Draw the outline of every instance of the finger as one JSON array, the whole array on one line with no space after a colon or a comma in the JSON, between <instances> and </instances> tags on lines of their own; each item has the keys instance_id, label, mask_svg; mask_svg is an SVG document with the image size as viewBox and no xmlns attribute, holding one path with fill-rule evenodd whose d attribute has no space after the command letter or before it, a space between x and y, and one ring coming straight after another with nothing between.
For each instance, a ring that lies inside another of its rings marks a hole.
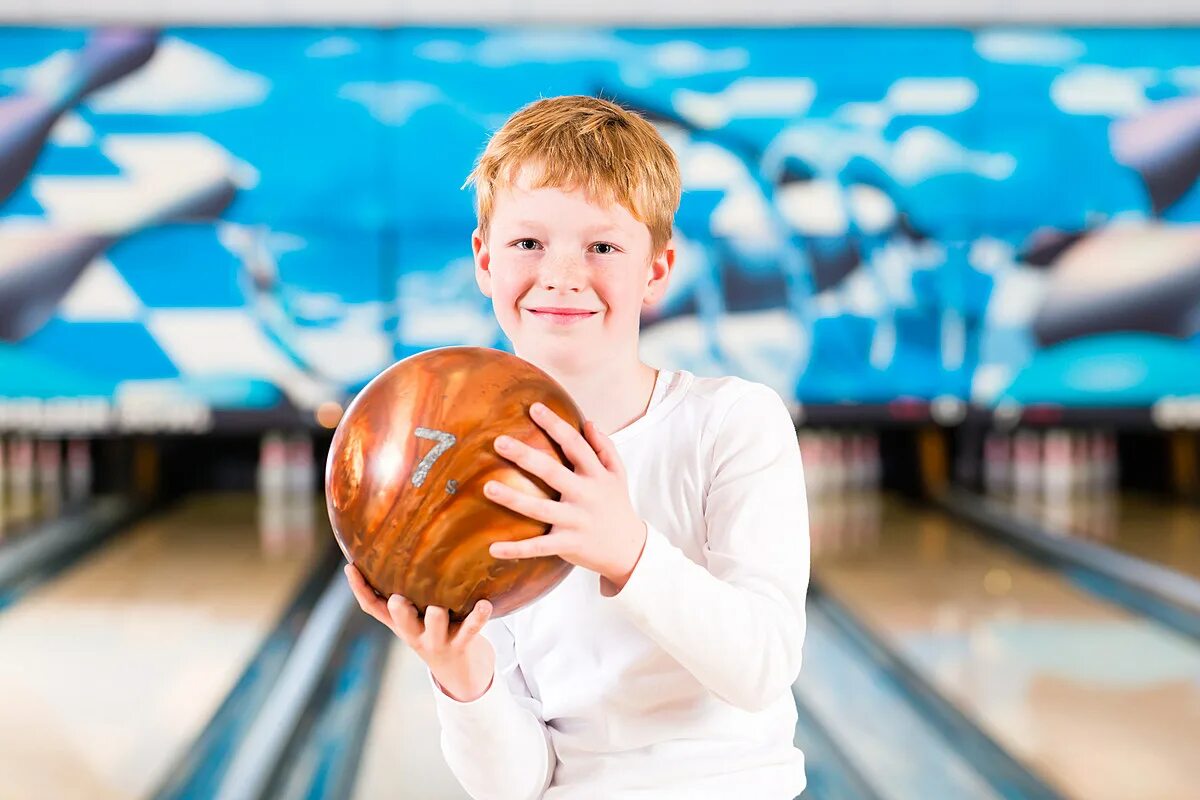
<instances>
[{"instance_id":1,"label":"finger","mask_svg":"<svg viewBox=\"0 0 1200 800\"><path fill-rule=\"evenodd\" d=\"M592 447L578 430L571 424L565 421L551 409L541 403L534 403L531 407L530 412L533 419L541 427L559 444L576 471L595 471L601 467L600 461Z\"/></svg>"},{"instance_id":2,"label":"finger","mask_svg":"<svg viewBox=\"0 0 1200 800\"><path fill-rule=\"evenodd\" d=\"M427 607L424 617L424 633L422 637L423 646L431 650L437 650L445 648L448 639L449 617L447 609L432 605Z\"/></svg>"},{"instance_id":3,"label":"finger","mask_svg":"<svg viewBox=\"0 0 1200 800\"><path fill-rule=\"evenodd\" d=\"M609 437L601 431L593 421L586 421L584 428L585 437L594 450L600 462L605 469L616 474L623 474L623 465L618 452Z\"/></svg>"},{"instance_id":4,"label":"finger","mask_svg":"<svg viewBox=\"0 0 1200 800\"><path fill-rule=\"evenodd\" d=\"M344 570L351 590L358 604L363 611L384 625L391 627L391 622L386 603L374 593L373 589L367 584L357 569L352 565L346 565Z\"/></svg>"},{"instance_id":5,"label":"finger","mask_svg":"<svg viewBox=\"0 0 1200 800\"><path fill-rule=\"evenodd\" d=\"M564 524L569 521L570 515L562 502L543 497L534 496L515 489L498 481L488 481L484 487L484 495L498 504L530 518L552 525Z\"/></svg>"},{"instance_id":6,"label":"finger","mask_svg":"<svg viewBox=\"0 0 1200 800\"><path fill-rule=\"evenodd\" d=\"M555 555L562 556L570 551L571 540L565 534L546 534L519 541L501 542L494 542L489 548L489 552L495 559L518 559L551 556Z\"/></svg>"},{"instance_id":7,"label":"finger","mask_svg":"<svg viewBox=\"0 0 1200 800\"><path fill-rule=\"evenodd\" d=\"M424 631L424 627L419 618L417 610L414 604L401 595L393 595L387 600L386 607L393 630L410 646L414 646L420 639Z\"/></svg>"},{"instance_id":8,"label":"finger","mask_svg":"<svg viewBox=\"0 0 1200 800\"><path fill-rule=\"evenodd\" d=\"M493 610L492 604L486 600L480 600L475 605L474 609L461 624L452 641L452 646L461 646L465 645L480 632L490 617Z\"/></svg>"},{"instance_id":9,"label":"finger","mask_svg":"<svg viewBox=\"0 0 1200 800\"><path fill-rule=\"evenodd\" d=\"M567 493L576 487L579 478L556 457L509 436L499 436L494 443L497 453L528 472L541 478L549 485L561 493Z\"/></svg>"}]
</instances>

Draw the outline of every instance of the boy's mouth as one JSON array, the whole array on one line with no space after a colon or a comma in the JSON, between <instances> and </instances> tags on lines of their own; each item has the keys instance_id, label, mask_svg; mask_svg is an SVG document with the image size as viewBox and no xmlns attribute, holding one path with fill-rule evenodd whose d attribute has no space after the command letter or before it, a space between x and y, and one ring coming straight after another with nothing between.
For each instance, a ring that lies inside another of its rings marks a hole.
<instances>
[{"instance_id":1,"label":"boy's mouth","mask_svg":"<svg viewBox=\"0 0 1200 800\"><path fill-rule=\"evenodd\" d=\"M524 309L534 316L558 324L567 324L591 317L598 312L581 309L544 307L542 308L530 308Z\"/></svg>"}]
</instances>

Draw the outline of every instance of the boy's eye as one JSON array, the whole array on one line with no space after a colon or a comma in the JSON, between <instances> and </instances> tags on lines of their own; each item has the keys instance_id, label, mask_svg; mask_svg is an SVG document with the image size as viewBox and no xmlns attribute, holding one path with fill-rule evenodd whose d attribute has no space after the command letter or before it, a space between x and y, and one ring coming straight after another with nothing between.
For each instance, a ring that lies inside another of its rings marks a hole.
<instances>
[{"instance_id":1,"label":"boy's eye","mask_svg":"<svg viewBox=\"0 0 1200 800\"><path fill-rule=\"evenodd\" d=\"M532 250L537 248L539 244L536 240L530 239L523 239L515 242L515 246L519 249L526 250Z\"/></svg>"},{"instance_id":2,"label":"boy's eye","mask_svg":"<svg viewBox=\"0 0 1200 800\"><path fill-rule=\"evenodd\" d=\"M609 243L599 242L592 246L597 254L604 255L612 254L617 252L617 248Z\"/></svg>"}]
</instances>

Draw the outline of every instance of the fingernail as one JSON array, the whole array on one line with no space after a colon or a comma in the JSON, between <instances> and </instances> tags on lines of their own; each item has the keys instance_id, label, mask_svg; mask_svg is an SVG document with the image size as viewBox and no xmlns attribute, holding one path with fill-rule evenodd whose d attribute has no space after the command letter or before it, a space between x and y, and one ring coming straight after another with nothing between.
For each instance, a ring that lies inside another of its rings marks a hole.
<instances>
[{"instance_id":1,"label":"fingernail","mask_svg":"<svg viewBox=\"0 0 1200 800\"><path fill-rule=\"evenodd\" d=\"M535 402L531 407L531 411L536 414L541 414L546 410L546 406L539 402Z\"/></svg>"},{"instance_id":2,"label":"fingernail","mask_svg":"<svg viewBox=\"0 0 1200 800\"><path fill-rule=\"evenodd\" d=\"M495 444L498 448L503 449L507 448L511 445L513 440L506 435L501 435L495 439Z\"/></svg>"}]
</instances>

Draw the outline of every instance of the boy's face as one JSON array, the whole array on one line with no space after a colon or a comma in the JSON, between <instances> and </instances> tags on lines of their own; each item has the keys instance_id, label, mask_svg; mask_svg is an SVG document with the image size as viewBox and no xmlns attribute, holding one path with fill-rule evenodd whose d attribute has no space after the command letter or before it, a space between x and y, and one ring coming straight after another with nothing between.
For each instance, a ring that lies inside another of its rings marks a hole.
<instances>
[{"instance_id":1,"label":"boy's face","mask_svg":"<svg viewBox=\"0 0 1200 800\"><path fill-rule=\"evenodd\" d=\"M675 258L671 242L661 254L652 254L650 230L622 205L603 206L589 200L581 190L530 187L527 175L523 172L512 186L495 194L489 233L485 242L475 230L472 240L478 285L491 300L498 322L522 358L570 369L636 352L641 310L662 297Z\"/></svg>"}]
</instances>

